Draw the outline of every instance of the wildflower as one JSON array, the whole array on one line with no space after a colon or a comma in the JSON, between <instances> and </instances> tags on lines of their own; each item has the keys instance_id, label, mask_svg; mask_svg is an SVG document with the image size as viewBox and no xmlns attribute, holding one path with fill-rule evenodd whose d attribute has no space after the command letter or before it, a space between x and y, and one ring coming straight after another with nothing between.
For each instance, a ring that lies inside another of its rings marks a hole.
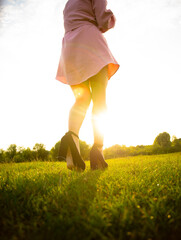
<instances>
[{"instance_id":1,"label":"wildflower","mask_svg":"<svg viewBox=\"0 0 181 240\"><path fill-rule=\"evenodd\" d=\"M152 216L150 216L151 221L153 219L155 218Z\"/></svg>"},{"instance_id":2,"label":"wildflower","mask_svg":"<svg viewBox=\"0 0 181 240\"><path fill-rule=\"evenodd\" d=\"M169 220L171 217L170 213L167 217L168 217Z\"/></svg>"}]
</instances>

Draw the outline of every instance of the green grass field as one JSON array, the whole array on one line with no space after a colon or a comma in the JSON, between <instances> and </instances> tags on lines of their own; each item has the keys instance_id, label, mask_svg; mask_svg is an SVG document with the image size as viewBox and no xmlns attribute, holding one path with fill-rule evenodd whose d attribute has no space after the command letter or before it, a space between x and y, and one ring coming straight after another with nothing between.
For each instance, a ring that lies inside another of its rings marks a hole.
<instances>
[{"instance_id":1,"label":"green grass field","mask_svg":"<svg viewBox=\"0 0 181 240\"><path fill-rule=\"evenodd\" d=\"M144 239L148 240L159 239L169 240L181 239L181 153L164 155L131 157L107 160L109 167L106 171L90 171L90 167L89 162L86 162L87 167L86 171L82 173L72 172L66 169L66 163L62 162L37 162L13 164L0 164L0 239L11 239L15 240L24 239L70 239L89 240L108 239L112 240L121 239Z\"/></svg>"}]
</instances>

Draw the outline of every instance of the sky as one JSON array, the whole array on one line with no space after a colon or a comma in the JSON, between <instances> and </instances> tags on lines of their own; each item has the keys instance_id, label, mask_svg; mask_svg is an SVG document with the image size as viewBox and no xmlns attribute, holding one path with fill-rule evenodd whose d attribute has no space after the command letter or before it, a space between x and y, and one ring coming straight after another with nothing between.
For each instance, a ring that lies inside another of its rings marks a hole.
<instances>
[{"instance_id":1,"label":"sky","mask_svg":"<svg viewBox=\"0 0 181 240\"><path fill-rule=\"evenodd\" d=\"M104 122L105 128L105 148L115 144L131 146L152 144L158 134L166 131L172 136L181 137L180 89L181 83L181 0L108 0L108 6L114 13L117 20L115 27L104 34L113 55L120 64L120 68L108 83L107 94L107 117ZM63 84L55 80L56 73L60 56L62 39L64 34L63 17L62 13L66 0L43 0L0 0L0 104L1 108L0 123L0 148L6 150L10 144L31 148L37 143L43 143L49 151L61 138L68 129L68 116L70 108L74 102L74 98L69 86ZM90 144L94 143L91 124L91 105L80 131L80 139Z\"/></svg>"}]
</instances>

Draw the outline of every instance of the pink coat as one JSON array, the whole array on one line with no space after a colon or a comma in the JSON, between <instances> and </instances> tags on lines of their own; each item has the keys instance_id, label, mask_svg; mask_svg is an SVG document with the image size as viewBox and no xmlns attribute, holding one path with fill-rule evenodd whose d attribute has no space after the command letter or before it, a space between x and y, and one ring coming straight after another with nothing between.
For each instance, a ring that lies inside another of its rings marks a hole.
<instances>
[{"instance_id":1,"label":"pink coat","mask_svg":"<svg viewBox=\"0 0 181 240\"><path fill-rule=\"evenodd\" d=\"M85 81L89 78L98 73L104 66L108 65L108 80L119 69L119 65L113 56L107 44L106 40L102 34L111 28L115 26L115 18L111 10L107 10L106 7L107 3L106 0L68 0L63 12L64 16L64 23L65 33L64 37L62 41L62 50L57 73L56 79L63 83L71 85L75 85L81 83Z\"/></svg>"}]
</instances>

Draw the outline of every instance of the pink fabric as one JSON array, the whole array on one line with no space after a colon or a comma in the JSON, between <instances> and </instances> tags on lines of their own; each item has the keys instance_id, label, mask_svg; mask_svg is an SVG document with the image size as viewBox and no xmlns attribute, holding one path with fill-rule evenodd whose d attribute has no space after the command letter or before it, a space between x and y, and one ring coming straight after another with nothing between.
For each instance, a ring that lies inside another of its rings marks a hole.
<instances>
[{"instance_id":1,"label":"pink fabric","mask_svg":"<svg viewBox=\"0 0 181 240\"><path fill-rule=\"evenodd\" d=\"M66 84L75 85L85 81L89 78L98 73L104 66L108 65L108 78L110 79L113 74L119 69L119 65L113 56L102 33L103 33L115 26L115 17L111 10L107 10L106 7L107 3L106 0L69 0L65 6L63 13L64 15L64 21L65 33L64 37L62 41L62 50L59 64L56 79Z\"/></svg>"}]
</instances>

